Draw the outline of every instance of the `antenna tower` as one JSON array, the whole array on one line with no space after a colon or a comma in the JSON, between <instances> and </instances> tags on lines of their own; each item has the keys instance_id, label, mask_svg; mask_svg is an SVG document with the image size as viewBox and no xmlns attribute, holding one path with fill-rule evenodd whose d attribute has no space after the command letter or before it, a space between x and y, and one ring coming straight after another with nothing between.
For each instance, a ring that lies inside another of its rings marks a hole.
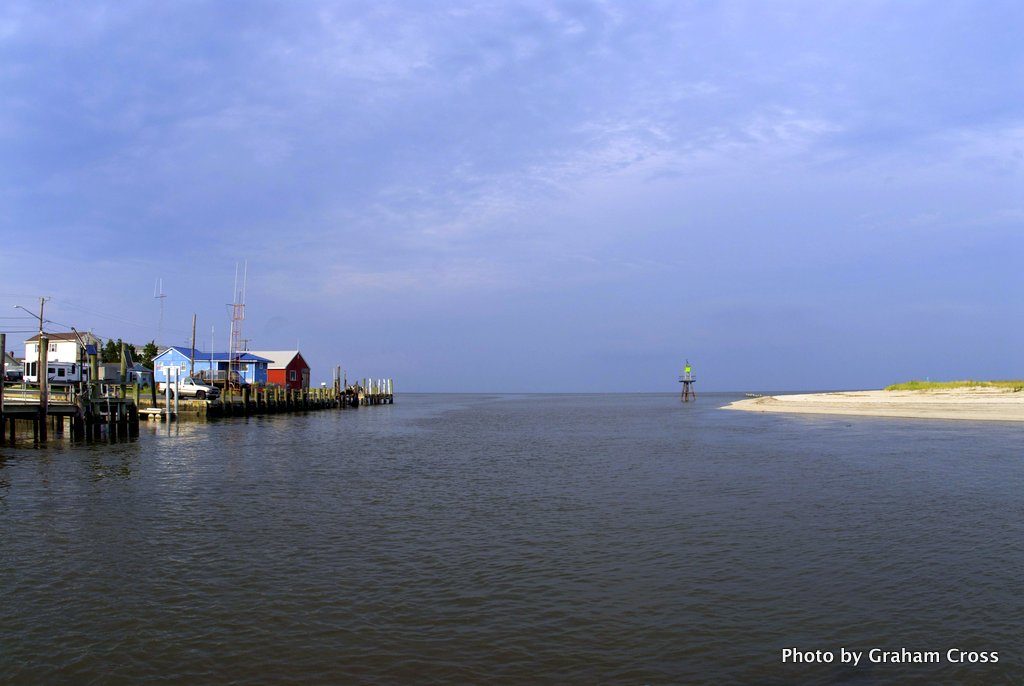
<instances>
[{"instance_id":1,"label":"antenna tower","mask_svg":"<svg viewBox=\"0 0 1024 686\"><path fill-rule=\"evenodd\" d=\"M155 282L154 289L154 298L159 300L159 317L157 339L158 344L162 344L163 336L164 312L166 294L165 296L162 287L162 278L158 278Z\"/></svg>"},{"instance_id":2,"label":"antenna tower","mask_svg":"<svg viewBox=\"0 0 1024 686\"><path fill-rule=\"evenodd\" d=\"M231 377L230 371L238 371L238 363L235 355L242 350L242 325L244 320L245 296L247 277L247 260L243 265L241 288L239 288L238 267L236 262L232 309L228 368L229 372L228 377Z\"/></svg>"}]
</instances>

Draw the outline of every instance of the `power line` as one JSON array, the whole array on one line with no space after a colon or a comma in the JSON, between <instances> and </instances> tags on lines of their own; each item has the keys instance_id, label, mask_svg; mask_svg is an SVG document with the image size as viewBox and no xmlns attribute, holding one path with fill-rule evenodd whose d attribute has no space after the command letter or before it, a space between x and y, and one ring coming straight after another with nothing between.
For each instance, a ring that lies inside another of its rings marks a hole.
<instances>
[{"instance_id":1,"label":"power line","mask_svg":"<svg viewBox=\"0 0 1024 686\"><path fill-rule=\"evenodd\" d=\"M82 307L64 300L57 300L61 304L83 312L133 326L142 329L149 329L151 325L139 323L131 320ZM170 334L181 334L186 330L182 329L171 329ZM62 327L67 325L60 324ZM60 322L52 322L58 324Z\"/></svg>"},{"instance_id":2,"label":"power line","mask_svg":"<svg viewBox=\"0 0 1024 686\"><path fill-rule=\"evenodd\" d=\"M63 300L59 300L55 301L64 305L92 315L114 320L141 328L147 328L151 325L144 324L113 315L107 314L86 308L80 306Z\"/></svg>"}]
</instances>

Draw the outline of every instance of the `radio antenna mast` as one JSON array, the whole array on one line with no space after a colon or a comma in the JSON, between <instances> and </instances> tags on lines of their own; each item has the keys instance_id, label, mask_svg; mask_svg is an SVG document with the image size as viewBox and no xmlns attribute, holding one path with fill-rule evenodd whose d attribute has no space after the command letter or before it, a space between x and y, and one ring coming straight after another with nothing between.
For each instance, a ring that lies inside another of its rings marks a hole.
<instances>
[{"instance_id":1,"label":"radio antenna mast","mask_svg":"<svg viewBox=\"0 0 1024 686\"><path fill-rule=\"evenodd\" d=\"M154 290L154 298L159 300L159 317L157 339L158 344L162 343L164 318L165 295L162 288L162 278L158 278L155 283Z\"/></svg>"},{"instance_id":2,"label":"radio antenna mast","mask_svg":"<svg viewBox=\"0 0 1024 686\"><path fill-rule=\"evenodd\" d=\"M242 343L242 325L244 320L245 294L247 279L247 259L243 264L241 288L239 290L238 271L238 266L236 262L235 281L233 296L229 350L228 373L229 378L231 370L238 371L238 363L235 357L241 351Z\"/></svg>"}]
</instances>

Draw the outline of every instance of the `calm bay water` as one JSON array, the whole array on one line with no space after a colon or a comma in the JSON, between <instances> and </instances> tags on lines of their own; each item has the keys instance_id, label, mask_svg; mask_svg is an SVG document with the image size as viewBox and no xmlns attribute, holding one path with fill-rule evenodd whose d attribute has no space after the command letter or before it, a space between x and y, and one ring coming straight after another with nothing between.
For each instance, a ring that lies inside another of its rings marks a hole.
<instances>
[{"instance_id":1,"label":"calm bay water","mask_svg":"<svg viewBox=\"0 0 1024 686\"><path fill-rule=\"evenodd\" d=\"M0 449L0 682L25 683L723 683L1021 682L1024 645L1024 454L1019 427L1007 424L745 414L717 410L734 396L702 394L697 403L684 405L671 395L402 395L395 406L171 426L146 425L139 440L115 445ZM841 648L999 651L997 665L782 665L783 647L837 651Z\"/></svg>"}]
</instances>

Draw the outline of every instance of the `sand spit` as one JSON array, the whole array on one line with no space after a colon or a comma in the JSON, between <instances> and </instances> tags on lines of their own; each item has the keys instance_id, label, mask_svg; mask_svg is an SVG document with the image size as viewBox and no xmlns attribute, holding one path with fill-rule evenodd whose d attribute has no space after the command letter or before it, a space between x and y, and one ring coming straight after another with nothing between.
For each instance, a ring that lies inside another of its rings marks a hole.
<instances>
[{"instance_id":1,"label":"sand spit","mask_svg":"<svg viewBox=\"0 0 1024 686\"><path fill-rule=\"evenodd\" d=\"M761 412L873 416L883 417L971 420L976 421L1024 421L1024 392L995 388L958 388L937 390L885 391L881 390L766 396L737 401L727 405L725 409Z\"/></svg>"}]
</instances>

